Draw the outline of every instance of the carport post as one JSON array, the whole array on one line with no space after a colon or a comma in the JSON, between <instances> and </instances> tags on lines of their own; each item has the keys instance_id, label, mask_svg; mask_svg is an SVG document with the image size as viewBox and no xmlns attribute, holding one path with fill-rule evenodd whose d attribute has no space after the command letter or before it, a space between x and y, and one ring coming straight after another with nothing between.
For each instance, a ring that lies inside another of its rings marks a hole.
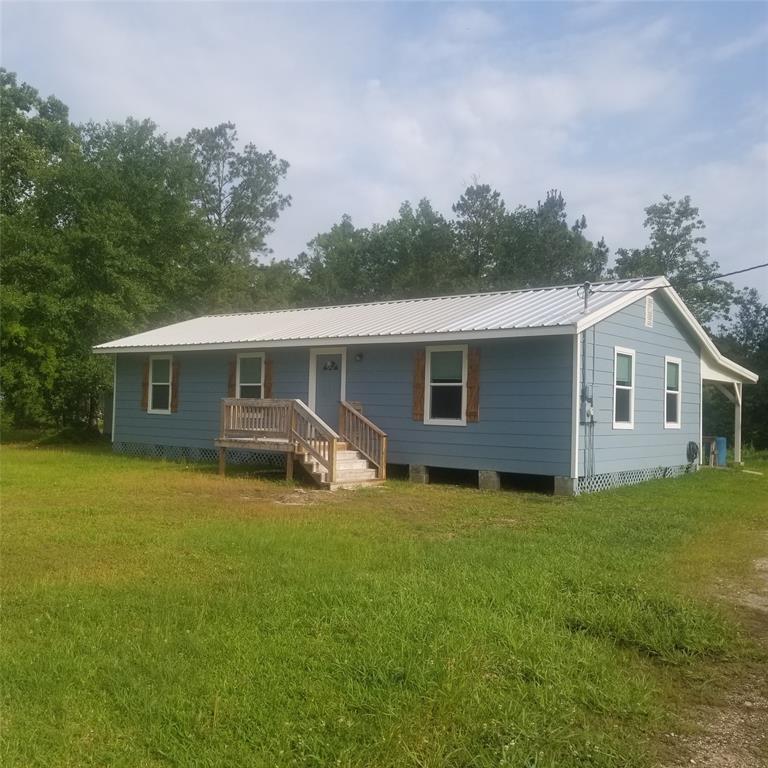
<instances>
[{"instance_id":1,"label":"carport post","mask_svg":"<svg viewBox=\"0 0 768 768\"><path fill-rule=\"evenodd\" d=\"M742 382L733 382L735 395L734 402L735 425L734 434L734 464L742 464L741 452L742 444Z\"/></svg>"}]
</instances>

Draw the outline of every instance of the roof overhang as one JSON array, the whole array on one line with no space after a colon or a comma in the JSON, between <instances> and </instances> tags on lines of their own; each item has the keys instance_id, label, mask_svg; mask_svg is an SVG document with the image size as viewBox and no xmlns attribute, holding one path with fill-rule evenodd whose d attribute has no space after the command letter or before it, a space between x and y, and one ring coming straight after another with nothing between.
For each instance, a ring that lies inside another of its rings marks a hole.
<instances>
[{"instance_id":1,"label":"roof overhang","mask_svg":"<svg viewBox=\"0 0 768 768\"><path fill-rule=\"evenodd\" d=\"M678 294L665 277L658 277L645 288L628 291L626 296L597 311L586 314L582 320L577 323L577 333L582 332L640 299L659 291L674 307L688 329L701 342L702 377L720 381L748 381L753 383L758 380L758 375L726 357L719 351L707 332L696 319ZM705 371L710 374L705 376Z\"/></svg>"},{"instance_id":2,"label":"roof overhang","mask_svg":"<svg viewBox=\"0 0 768 768\"><path fill-rule=\"evenodd\" d=\"M576 315L572 314L558 324L514 327L510 328L488 328L416 333L384 333L368 335L260 339L256 338L231 341L194 343L122 345L111 342L93 347L93 353L107 355L139 353L146 354L201 351L215 351L304 347L315 348L361 345L455 342L501 339L528 338L579 334L641 299L658 291L670 304L691 334L700 342L700 354L702 365L702 377L718 381L757 382L758 375L722 355L706 331L696 319L666 278L661 276L646 280L642 287L619 288L595 286L595 293L616 293L616 298L590 311L588 298L581 317L574 322ZM124 341L131 341L134 337L127 337ZM567 286L574 289L578 286Z\"/></svg>"},{"instance_id":3,"label":"roof overhang","mask_svg":"<svg viewBox=\"0 0 768 768\"><path fill-rule=\"evenodd\" d=\"M259 340L245 340L237 342L151 346L96 346L91 350L96 354L127 354L131 353L156 354L174 352L205 351L216 351L254 349L309 347L315 348L341 346L404 343L428 343L448 341L453 342L495 339L520 338L565 335L573 335L576 331L576 326L572 325L509 329L496 329L477 331L447 332L420 334L408 334L369 336L352 336L344 337Z\"/></svg>"},{"instance_id":4,"label":"roof overhang","mask_svg":"<svg viewBox=\"0 0 768 768\"><path fill-rule=\"evenodd\" d=\"M757 374L731 360L720 352L706 331L698 322L675 290L670 286L663 289L662 293L676 308L690 329L699 339L702 343L702 365L731 376L730 381L747 381L753 383L757 382L759 378ZM702 371L702 378L707 378Z\"/></svg>"}]
</instances>

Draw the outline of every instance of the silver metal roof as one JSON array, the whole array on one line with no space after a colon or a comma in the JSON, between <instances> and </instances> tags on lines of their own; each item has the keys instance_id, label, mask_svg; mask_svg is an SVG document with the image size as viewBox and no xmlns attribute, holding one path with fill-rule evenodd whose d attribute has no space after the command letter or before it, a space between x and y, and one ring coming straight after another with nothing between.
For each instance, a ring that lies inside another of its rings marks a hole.
<instances>
[{"instance_id":1,"label":"silver metal roof","mask_svg":"<svg viewBox=\"0 0 768 768\"><path fill-rule=\"evenodd\" d=\"M591 317L598 318L627 303L658 287L669 285L665 278L656 277L596 283L585 314L583 294L575 285L312 308L203 316L101 344L93 349L98 352L169 351L193 348L231 348L261 346L297 345L304 342L319 345L345 343L402 340L441 340L532 335L573 332Z\"/></svg>"}]
</instances>

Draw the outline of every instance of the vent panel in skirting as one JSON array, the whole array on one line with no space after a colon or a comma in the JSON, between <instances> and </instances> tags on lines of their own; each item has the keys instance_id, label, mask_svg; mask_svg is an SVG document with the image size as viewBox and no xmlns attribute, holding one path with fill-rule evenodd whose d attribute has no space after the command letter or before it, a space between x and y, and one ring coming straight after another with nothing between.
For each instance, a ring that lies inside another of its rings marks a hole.
<instances>
[{"instance_id":1,"label":"vent panel in skirting","mask_svg":"<svg viewBox=\"0 0 768 768\"><path fill-rule=\"evenodd\" d=\"M680 465L669 467L658 467L645 469L631 470L600 474L578 479L577 493L592 493L630 485L638 484L649 480L678 477L689 472L693 471L693 465Z\"/></svg>"},{"instance_id":2,"label":"vent panel in skirting","mask_svg":"<svg viewBox=\"0 0 768 768\"><path fill-rule=\"evenodd\" d=\"M193 463L215 463L218 459L218 451L214 448L200 448L131 442L116 441L113 445L113 451L123 455L148 458L158 458L173 461L183 461ZM227 456L227 463L234 464L279 468L284 466L285 460L284 455L280 454L256 451L247 451L229 450Z\"/></svg>"}]
</instances>

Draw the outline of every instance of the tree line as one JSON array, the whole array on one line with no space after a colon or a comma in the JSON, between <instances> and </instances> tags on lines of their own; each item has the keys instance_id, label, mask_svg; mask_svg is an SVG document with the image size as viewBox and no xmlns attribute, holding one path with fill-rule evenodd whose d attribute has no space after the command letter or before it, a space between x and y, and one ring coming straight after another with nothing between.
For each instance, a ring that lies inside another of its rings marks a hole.
<instances>
[{"instance_id":1,"label":"tree line","mask_svg":"<svg viewBox=\"0 0 768 768\"><path fill-rule=\"evenodd\" d=\"M720 268L705 247L704 224L689 197L677 201L667 196L645 209L648 243L640 248L618 248L609 267L610 251L604 239L590 240L584 215L569 219L564 196L554 188L534 205L507 206L500 193L487 184L471 183L445 217L426 199L404 203L388 222L358 228L348 215L316 237L294 258L275 260L266 243L281 213L292 201L282 190L289 170L288 162L250 143L241 145L233 123L192 130L184 137L168 138L150 120L73 124L64 103L52 96L45 98L10 72L0 69L0 247L2 334L0 340L3 425L95 424L101 396L111 388L111 363L90 353L95 343L201 314L506 289L666 274L701 322L719 333L728 355L767 374L768 310L755 290L736 291L731 283L712 280ZM757 444L768 446L765 381L747 399L746 436Z\"/></svg>"}]
</instances>

